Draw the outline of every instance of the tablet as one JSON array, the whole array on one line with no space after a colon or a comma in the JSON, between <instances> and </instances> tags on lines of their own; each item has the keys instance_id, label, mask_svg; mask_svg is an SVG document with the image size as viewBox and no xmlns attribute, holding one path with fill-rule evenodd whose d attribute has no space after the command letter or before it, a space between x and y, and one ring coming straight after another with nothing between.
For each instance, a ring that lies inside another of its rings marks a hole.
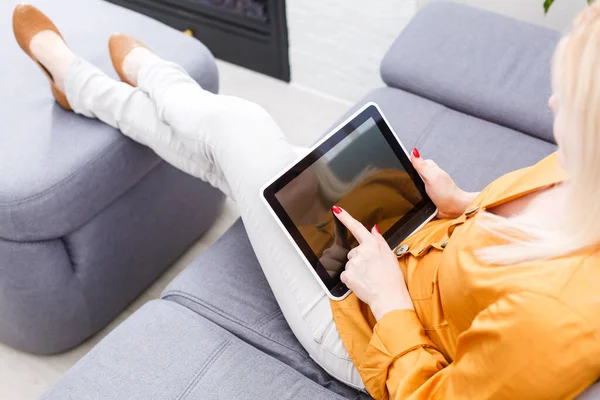
<instances>
[{"instance_id":1,"label":"tablet","mask_svg":"<svg viewBox=\"0 0 600 400\"><path fill-rule=\"evenodd\" d=\"M406 150L376 104L369 103L314 145L305 156L293 163L264 186L261 191L264 202L318 281L332 299L340 300L349 294L349 289L339 280L347 261L347 253L359 243L332 213L331 208L334 204L342 207L369 229L376 223L389 245L393 248L435 216L437 209L426 193L423 181L413 167Z\"/></svg>"}]
</instances>

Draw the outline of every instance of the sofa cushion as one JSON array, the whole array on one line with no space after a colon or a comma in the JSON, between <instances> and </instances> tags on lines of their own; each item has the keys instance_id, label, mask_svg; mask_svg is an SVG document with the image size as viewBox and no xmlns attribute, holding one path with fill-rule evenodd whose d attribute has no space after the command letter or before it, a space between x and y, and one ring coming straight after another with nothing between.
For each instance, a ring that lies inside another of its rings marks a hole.
<instances>
[{"instance_id":1,"label":"sofa cushion","mask_svg":"<svg viewBox=\"0 0 600 400\"><path fill-rule=\"evenodd\" d=\"M547 104L551 91L550 68L552 55L559 36L557 32L488 12L455 3L437 1L430 4L417 14L394 43L382 63L381 69L382 77L388 85L417 94L445 105L450 108L515 129L544 140L554 142L552 131L552 116Z\"/></svg>"},{"instance_id":2,"label":"sofa cushion","mask_svg":"<svg viewBox=\"0 0 600 400\"><path fill-rule=\"evenodd\" d=\"M47 81L36 65L19 49L12 34L10 23L0 25L0 46L3 50L3 61L0 65L0 92L4 93L0 115L3 125L0 131L0 238L10 240L41 240L59 237L81 226L131 187L160 162L159 158L150 150L133 142L105 124L63 111L52 99ZM116 78L109 58L107 42L110 34L117 31L126 32L136 36L166 58L180 62L206 89L217 91L217 73L212 55L200 42L149 18L101 0L39 0L35 4L54 20L72 49ZM0 13L8 19L19 0L0 1Z\"/></svg>"},{"instance_id":3,"label":"sofa cushion","mask_svg":"<svg viewBox=\"0 0 600 400\"><path fill-rule=\"evenodd\" d=\"M364 394L361 394L332 378L312 360L297 340L285 320L257 260L240 219L215 243L180 274L163 292L162 298L178 303L223 327L251 345L290 366L315 382L347 398L371 398Z\"/></svg>"},{"instance_id":4,"label":"sofa cushion","mask_svg":"<svg viewBox=\"0 0 600 400\"><path fill-rule=\"evenodd\" d=\"M365 97L346 114L349 115L369 101L377 103L408 151L417 146L424 157L435 161L453 177L459 186L466 190L477 191L498 177L513 170L531 165L553 152L556 146L543 140L523 134L515 130L462 113L402 90L387 87L376 90Z\"/></svg>"},{"instance_id":5,"label":"sofa cushion","mask_svg":"<svg viewBox=\"0 0 600 400\"><path fill-rule=\"evenodd\" d=\"M228 332L190 310L173 302L155 300L145 305L105 338L61 378L57 384L40 398L47 400L85 400L210 399L277 399L342 399L337 395L318 385L291 368L245 343Z\"/></svg>"}]
</instances>

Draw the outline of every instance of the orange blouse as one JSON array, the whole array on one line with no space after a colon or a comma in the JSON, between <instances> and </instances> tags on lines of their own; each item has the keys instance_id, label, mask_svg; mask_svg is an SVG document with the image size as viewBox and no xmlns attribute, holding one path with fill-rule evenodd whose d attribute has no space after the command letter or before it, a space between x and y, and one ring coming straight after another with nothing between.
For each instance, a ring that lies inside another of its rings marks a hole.
<instances>
[{"instance_id":1,"label":"orange blouse","mask_svg":"<svg viewBox=\"0 0 600 400\"><path fill-rule=\"evenodd\" d=\"M501 243L499 238L483 230L474 221L481 212L567 178L553 154L531 167L509 173L488 185L471 204L466 213L455 219L434 220L402 243L409 249L398 257L415 310L392 310L377 323L368 307L352 294L343 301L331 302L335 322L343 342L371 395L376 399L562 399L575 397L600 376L600 255L595 248L554 259L503 266L482 264L474 255L477 249Z\"/></svg>"}]
</instances>

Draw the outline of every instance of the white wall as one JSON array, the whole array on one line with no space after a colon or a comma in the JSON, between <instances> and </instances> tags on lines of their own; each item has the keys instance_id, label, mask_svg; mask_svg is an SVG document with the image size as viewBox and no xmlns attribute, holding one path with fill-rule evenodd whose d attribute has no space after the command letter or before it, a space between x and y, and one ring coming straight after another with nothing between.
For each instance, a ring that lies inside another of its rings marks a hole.
<instances>
[{"instance_id":1,"label":"white wall","mask_svg":"<svg viewBox=\"0 0 600 400\"><path fill-rule=\"evenodd\" d=\"M430 0L287 0L287 7L292 85L332 97L349 105L358 101L370 91L383 85L378 71L381 60L393 41L397 37L419 8L425 5ZM454 0L459 2L486 9L563 31L576 14L586 6L586 0L557 0L547 17L543 12L543 0Z\"/></svg>"},{"instance_id":2,"label":"white wall","mask_svg":"<svg viewBox=\"0 0 600 400\"><path fill-rule=\"evenodd\" d=\"M497 12L516 18L531 22L557 30L562 31L566 29L576 14L588 5L586 0L555 0L554 4L547 15L544 14L543 7L544 0L454 0L459 2ZM426 4L430 0L418 0L418 6L420 7Z\"/></svg>"},{"instance_id":3,"label":"white wall","mask_svg":"<svg viewBox=\"0 0 600 400\"><path fill-rule=\"evenodd\" d=\"M381 60L393 41L416 12L416 0L287 0L287 6L292 84L332 96L348 103L355 103L371 90L383 85L380 78L379 67Z\"/></svg>"}]
</instances>

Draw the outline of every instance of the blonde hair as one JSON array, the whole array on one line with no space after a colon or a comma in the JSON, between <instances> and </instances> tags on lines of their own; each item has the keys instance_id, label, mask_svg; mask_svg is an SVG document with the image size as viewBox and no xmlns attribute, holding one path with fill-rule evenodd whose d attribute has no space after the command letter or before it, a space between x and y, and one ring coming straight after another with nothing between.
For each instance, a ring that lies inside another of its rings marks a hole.
<instances>
[{"instance_id":1,"label":"blonde hair","mask_svg":"<svg viewBox=\"0 0 600 400\"><path fill-rule=\"evenodd\" d=\"M542 227L526 217L505 218L489 213L482 213L476 218L481 227L505 240L505 244L480 249L477 255L484 262L503 265L559 257L600 243L600 1L584 11L577 17L571 30L559 43L553 58L553 89L559 100L561 113L568 131L563 130L560 142L561 150L569 180L565 187L567 199L565 209L558 210L561 217L552 228Z\"/></svg>"}]
</instances>

